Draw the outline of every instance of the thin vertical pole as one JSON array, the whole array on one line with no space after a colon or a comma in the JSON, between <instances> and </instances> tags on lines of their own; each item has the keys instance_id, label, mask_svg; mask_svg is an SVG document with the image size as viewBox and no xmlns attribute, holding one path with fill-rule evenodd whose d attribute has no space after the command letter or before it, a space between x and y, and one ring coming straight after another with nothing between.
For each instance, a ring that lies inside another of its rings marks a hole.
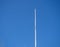
<instances>
[{"instance_id":1,"label":"thin vertical pole","mask_svg":"<svg viewBox=\"0 0 60 47\"><path fill-rule=\"evenodd\" d=\"M36 9L35 7L34 14L35 18L34 19L34 23L35 24L34 27L35 25L34 29L35 28L34 32L35 30L35 47L37 47L37 41L36 30Z\"/></svg>"}]
</instances>

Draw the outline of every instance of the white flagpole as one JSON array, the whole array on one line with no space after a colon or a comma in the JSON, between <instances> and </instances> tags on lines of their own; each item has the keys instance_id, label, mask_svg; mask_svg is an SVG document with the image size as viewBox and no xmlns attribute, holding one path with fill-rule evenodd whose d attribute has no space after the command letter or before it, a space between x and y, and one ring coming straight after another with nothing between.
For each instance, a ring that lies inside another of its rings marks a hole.
<instances>
[{"instance_id":1,"label":"white flagpole","mask_svg":"<svg viewBox=\"0 0 60 47\"><path fill-rule=\"evenodd\" d=\"M34 17L34 22L35 26L34 24L35 28L34 26L35 30L34 28L35 36L35 47L37 47L37 41L36 30L36 9L35 7L34 13L35 19Z\"/></svg>"}]
</instances>

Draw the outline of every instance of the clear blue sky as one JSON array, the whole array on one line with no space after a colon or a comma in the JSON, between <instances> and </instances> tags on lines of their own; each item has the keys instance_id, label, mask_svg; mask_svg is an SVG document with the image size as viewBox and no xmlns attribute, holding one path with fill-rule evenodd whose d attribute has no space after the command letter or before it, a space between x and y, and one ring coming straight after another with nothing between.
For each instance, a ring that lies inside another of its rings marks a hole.
<instances>
[{"instance_id":1,"label":"clear blue sky","mask_svg":"<svg viewBox=\"0 0 60 47\"><path fill-rule=\"evenodd\" d=\"M38 9L37 10L37 44L38 46L36 47L60 47L60 1L58 0L0 0L0 47L34 47L34 8Z\"/></svg>"}]
</instances>

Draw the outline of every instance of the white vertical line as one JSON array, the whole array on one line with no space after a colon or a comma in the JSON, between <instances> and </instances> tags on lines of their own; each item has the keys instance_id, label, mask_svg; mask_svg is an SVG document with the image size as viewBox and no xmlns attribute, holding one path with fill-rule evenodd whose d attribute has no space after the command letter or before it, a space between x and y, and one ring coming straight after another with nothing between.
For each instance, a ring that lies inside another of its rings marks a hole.
<instances>
[{"instance_id":1,"label":"white vertical line","mask_svg":"<svg viewBox=\"0 0 60 47\"><path fill-rule=\"evenodd\" d=\"M36 36L37 38L36 33L36 7L34 11L35 17L34 21L35 27L34 26L35 30L35 47L37 47L37 40Z\"/></svg>"}]
</instances>

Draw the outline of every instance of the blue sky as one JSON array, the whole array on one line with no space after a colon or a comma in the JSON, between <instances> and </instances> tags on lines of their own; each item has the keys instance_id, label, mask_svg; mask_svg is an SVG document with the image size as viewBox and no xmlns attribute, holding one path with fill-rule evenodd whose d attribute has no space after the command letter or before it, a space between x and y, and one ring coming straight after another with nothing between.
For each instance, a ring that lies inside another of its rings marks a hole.
<instances>
[{"instance_id":1,"label":"blue sky","mask_svg":"<svg viewBox=\"0 0 60 47\"><path fill-rule=\"evenodd\" d=\"M60 47L60 1L58 0L0 0L0 47L34 47L34 8L38 9L37 10L37 47Z\"/></svg>"}]
</instances>

